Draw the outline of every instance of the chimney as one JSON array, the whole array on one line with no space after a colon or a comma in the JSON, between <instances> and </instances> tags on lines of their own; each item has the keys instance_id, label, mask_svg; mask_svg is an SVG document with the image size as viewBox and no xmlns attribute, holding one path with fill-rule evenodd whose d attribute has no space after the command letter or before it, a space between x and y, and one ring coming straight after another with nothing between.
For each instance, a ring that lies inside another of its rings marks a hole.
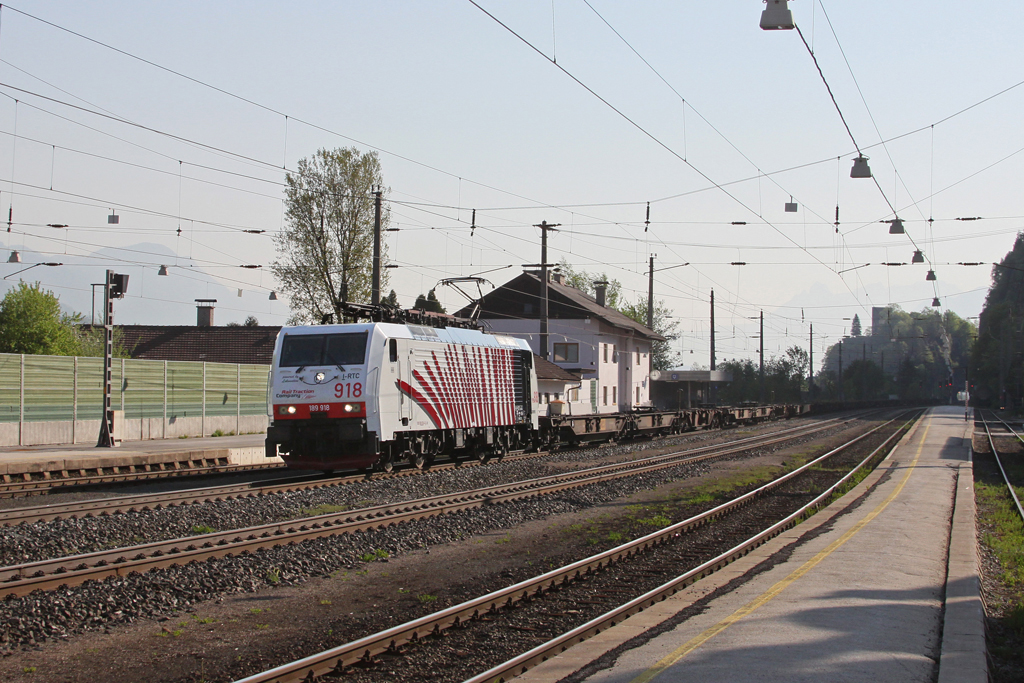
<instances>
[{"instance_id":1,"label":"chimney","mask_svg":"<svg viewBox=\"0 0 1024 683\"><path fill-rule=\"evenodd\" d=\"M564 284L564 277L562 273L558 271L550 271L550 280L557 284Z\"/></svg>"},{"instance_id":2,"label":"chimney","mask_svg":"<svg viewBox=\"0 0 1024 683\"><path fill-rule=\"evenodd\" d=\"M597 304L602 307L606 307L606 290L609 283L606 281L597 281L593 283L595 290Z\"/></svg>"},{"instance_id":3,"label":"chimney","mask_svg":"<svg viewBox=\"0 0 1024 683\"><path fill-rule=\"evenodd\" d=\"M212 327L214 323L214 304L218 301L215 299L196 299L197 309L197 327Z\"/></svg>"}]
</instances>

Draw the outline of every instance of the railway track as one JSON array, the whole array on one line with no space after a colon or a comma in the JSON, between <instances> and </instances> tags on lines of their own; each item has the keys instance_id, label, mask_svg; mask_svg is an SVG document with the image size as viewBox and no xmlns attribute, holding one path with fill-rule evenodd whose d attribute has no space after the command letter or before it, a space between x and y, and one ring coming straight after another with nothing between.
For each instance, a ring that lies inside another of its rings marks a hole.
<instances>
[{"instance_id":1,"label":"railway track","mask_svg":"<svg viewBox=\"0 0 1024 683\"><path fill-rule=\"evenodd\" d=\"M63 470L58 472L47 471L17 475L4 475L0 483L0 498L7 498L47 494L54 490L65 488L80 488L115 483L124 483L150 480L217 475L258 470L285 469L282 464L250 465L227 465L227 458L205 457L187 461L175 461L145 465L118 466Z\"/></svg>"},{"instance_id":2,"label":"railway track","mask_svg":"<svg viewBox=\"0 0 1024 683\"><path fill-rule=\"evenodd\" d=\"M422 471L411 467L406 469L397 469L389 473L360 474L328 478L319 474L283 478L278 480L223 485L178 491L135 495L28 507L0 511L0 525L7 526L66 518L79 518L156 509L221 500L228 500L290 492L310 490L365 481L370 477L387 479L417 475ZM773 436L792 435L798 436L829 428L858 418L846 417L826 420L810 425L803 425L730 442L738 445ZM434 464L429 471L479 466L480 462L473 460ZM506 461L545 457L549 452L505 456Z\"/></svg>"},{"instance_id":3,"label":"railway track","mask_svg":"<svg viewBox=\"0 0 1024 683\"><path fill-rule=\"evenodd\" d=\"M1024 521L1024 507L1004 467L1002 460L996 447L989 421L984 416L984 411L978 409L977 413L984 427L989 446L1002 476L1004 482L1007 487L1014 502L1017 510ZM1001 427L1006 430L1007 434L999 436L1013 436L1024 445L1024 438L1019 433L1015 431L1011 425L1000 418L993 412L989 411L996 422L1000 423Z\"/></svg>"},{"instance_id":4,"label":"railway track","mask_svg":"<svg viewBox=\"0 0 1024 683\"><path fill-rule=\"evenodd\" d=\"M542 611L536 606L549 596L575 606L574 613L584 613L589 605L599 605L597 615L575 624L537 646L468 679L465 683L495 683L509 680L524 671L665 598L726 565L799 522L802 518L828 503L860 470L878 463L918 417L919 412L863 457L855 456L848 472L795 510L786 507L793 494L786 489L831 459L836 457L901 419L893 419L851 440L778 479L733 500L638 539L511 586L302 659L242 679L237 683L260 683L306 681L356 670L352 667L372 664L377 657L399 658L410 646L450 629L458 635L461 627L471 627L515 612L511 607L523 607L532 614L507 627L517 631L528 631L535 640L545 621L568 614L557 605ZM679 540L707 528L712 522L719 549L694 561L692 549L667 557ZM728 522L760 502L772 509L786 508L772 520L744 521L728 530ZM602 586L593 586L614 569L628 576L608 579ZM566 591L583 590L582 596L565 598ZM680 575L679 566L691 566Z\"/></svg>"},{"instance_id":5,"label":"railway track","mask_svg":"<svg viewBox=\"0 0 1024 683\"><path fill-rule=\"evenodd\" d=\"M752 449L793 440L835 427L840 419L743 439L733 442L668 453L632 461L611 464L475 490L270 524L29 563L0 568L0 596L25 595L35 590L44 590L138 572L299 542L310 539L350 533L508 501L550 494L596 483L701 461L727 457Z\"/></svg>"}]
</instances>

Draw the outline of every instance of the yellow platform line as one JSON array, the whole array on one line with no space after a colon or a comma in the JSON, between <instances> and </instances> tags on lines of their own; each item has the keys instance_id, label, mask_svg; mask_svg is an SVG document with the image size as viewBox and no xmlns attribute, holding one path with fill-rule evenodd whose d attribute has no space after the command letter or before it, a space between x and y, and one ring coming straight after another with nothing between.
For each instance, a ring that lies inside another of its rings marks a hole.
<instances>
[{"instance_id":1,"label":"yellow platform line","mask_svg":"<svg viewBox=\"0 0 1024 683\"><path fill-rule=\"evenodd\" d=\"M721 621L685 643L640 675L633 679L630 683L648 683L667 669L685 657L693 651L740 620L749 615L776 597L786 588L799 579L854 536L877 516L900 494L910 477L921 455L930 424L931 418L924 429L918 449L903 478L892 492L873 510L837 539L760 596L742 607Z\"/></svg>"}]
</instances>

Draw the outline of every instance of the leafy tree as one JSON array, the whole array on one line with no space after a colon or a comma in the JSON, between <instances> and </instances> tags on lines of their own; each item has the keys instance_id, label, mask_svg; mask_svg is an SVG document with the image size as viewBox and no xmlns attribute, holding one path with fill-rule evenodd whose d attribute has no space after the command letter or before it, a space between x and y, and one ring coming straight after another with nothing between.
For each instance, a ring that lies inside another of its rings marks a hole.
<instances>
[{"instance_id":1,"label":"leafy tree","mask_svg":"<svg viewBox=\"0 0 1024 683\"><path fill-rule=\"evenodd\" d=\"M850 332L851 336L858 337L862 336L862 329L860 320L858 314L855 314L852 320Z\"/></svg>"},{"instance_id":2,"label":"leafy tree","mask_svg":"<svg viewBox=\"0 0 1024 683\"><path fill-rule=\"evenodd\" d=\"M259 326L259 320L254 316L250 315L241 323L234 322L228 323L227 327L255 327Z\"/></svg>"},{"instance_id":3,"label":"leafy tree","mask_svg":"<svg viewBox=\"0 0 1024 683\"><path fill-rule=\"evenodd\" d=\"M977 340L972 352L970 377L975 398L983 405L994 403L1008 407L1021 405L1024 374L1021 358L1024 347L1024 233L1018 233L1012 248L992 271L992 283L980 315Z\"/></svg>"},{"instance_id":4,"label":"leafy tree","mask_svg":"<svg viewBox=\"0 0 1024 683\"><path fill-rule=\"evenodd\" d=\"M0 352L51 355L83 355L83 342L76 328L83 318L80 314L69 315L61 312L58 297L51 291L42 289L40 283L30 285L22 281L14 288L8 291L0 303Z\"/></svg>"},{"instance_id":5,"label":"leafy tree","mask_svg":"<svg viewBox=\"0 0 1024 683\"><path fill-rule=\"evenodd\" d=\"M381 166L376 152L361 153L355 148L341 148L333 150L319 149L312 157L300 160L296 174L286 174L286 226L274 240L279 255L270 268L290 300L292 311L289 324L317 323L327 314L333 314L336 320L343 320L341 301L367 302L371 299L374 208L373 189L384 186ZM386 248L382 242L381 267L381 287L386 283ZM384 209L381 220L382 230L389 224L389 213Z\"/></svg>"},{"instance_id":6,"label":"leafy tree","mask_svg":"<svg viewBox=\"0 0 1024 683\"><path fill-rule=\"evenodd\" d=\"M651 352L651 369L658 370L667 370L673 366L674 357L671 351L671 342L679 338L678 322L671 317L671 311L663 301L658 301L655 305L653 320L654 331L665 337L666 341L653 341ZM647 299L643 297L635 304L625 303L618 307L618 310L633 320L646 326L648 309Z\"/></svg>"},{"instance_id":7,"label":"leafy tree","mask_svg":"<svg viewBox=\"0 0 1024 683\"><path fill-rule=\"evenodd\" d=\"M867 336L852 336L842 340L842 387L839 383L840 342L832 345L826 352L822 370L815 379L816 397L823 400L869 400L896 395L905 400L950 399L956 389L950 385L954 377L962 378L969 359L975 326L949 310L942 314L931 308L911 314L894 305L886 311L884 324ZM832 381L826 381L825 375L831 375Z\"/></svg>"},{"instance_id":8,"label":"leafy tree","mask_svg":"<svg viewBox=\"0 0 1024 683\"><path fill-rule=\"evenodd\" d=\"M399 309L400 307L397 295L394 289L392 289L387 296L382 299L381 303L385 306L392 309Z\"/></svg>"},{"instance_id":9,"label":"leafy tree","mask_svg":"<svg viewBox=\"0 0 1024 683\"><path fill-rule=\"evenodd\" d=\"M618 304L621 291L621 283L615 279L609 279L605 273L593 274L583 270L575 270L563 257L558 266L567 284L591 296L595 296L595 289L593 283L597 281L604 281L609 283L606 289L606 306L620 310Z\"/></svg>"},{"instance_id":10,"label":"leafy tree","mask_svg":"<svg viewBox=\"0 0 1024 683\"><path fill-rule=\"evenodd\" d=\"M807 352L800 347L794 346L789 348L784 356L780 357L773 356L765 361L764 398L766 402L799 402L806 387L806 372L808 364ZM760 401L761 393L760 366L749 359L726 360L718 365L717 369L732 374L733 381L719 388L719 397L724 403L733 404L752 401Z\"/></svg>"},{"instance_id":11,"label":"leafy tree","mask_svg":"<svg viewBox=\"0 0 1024 683\"><path fill-rule=\"evenodd\" d=\"M440 313L444 314L446 311L437 298L434 289L431 289L426 296L422 294L417 297L414 308L429 312Z\"/></svg>"}]
</instances>

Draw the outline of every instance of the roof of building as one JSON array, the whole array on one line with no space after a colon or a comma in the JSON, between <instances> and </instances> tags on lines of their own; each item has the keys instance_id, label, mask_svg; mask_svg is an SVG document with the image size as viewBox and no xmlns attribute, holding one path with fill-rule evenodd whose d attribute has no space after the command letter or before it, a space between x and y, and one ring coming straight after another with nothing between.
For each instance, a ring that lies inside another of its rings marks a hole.
<instances>
[{"instance_id":1,"label":"roof of building","mask_svg":"<svg viewBox=\"0 0 1024 683\"><path fill-rule=\"evenodd\" d=\"M544 380L579 381L579 377L546 360L534 354L534 362L538 380Z\"/></svg>"},{"instance_id":2,"label":"roof of building","mask_svg":"<svg viewBox=\"0 0 1024 683\"><path fill-rule=\"evenodd\" d=\"M596 299L569 285L552 281L548 283L549 319L578 319L594 317L602 320L608 324L656 341L664 341L664 337L613 308L598 305ZM538 319L541 283L540 272L527 271L485 295L480 301L481 306L480 319ZM472 308L471 304L455 314L468 317Z\"/></svg>"},{"instance_id":3,"label":"roof of building","mask_svg":"<svg viewBox=\"0 0 1024 683\"><path fill-rule=\"evenodd\" d=\"M122 343L131 358L154 360L193 361L271 365L274 347L280 326L222 326L200 327L192 326L118 325L118 329L122 331Z\"/></svg>"}]
</instances>

